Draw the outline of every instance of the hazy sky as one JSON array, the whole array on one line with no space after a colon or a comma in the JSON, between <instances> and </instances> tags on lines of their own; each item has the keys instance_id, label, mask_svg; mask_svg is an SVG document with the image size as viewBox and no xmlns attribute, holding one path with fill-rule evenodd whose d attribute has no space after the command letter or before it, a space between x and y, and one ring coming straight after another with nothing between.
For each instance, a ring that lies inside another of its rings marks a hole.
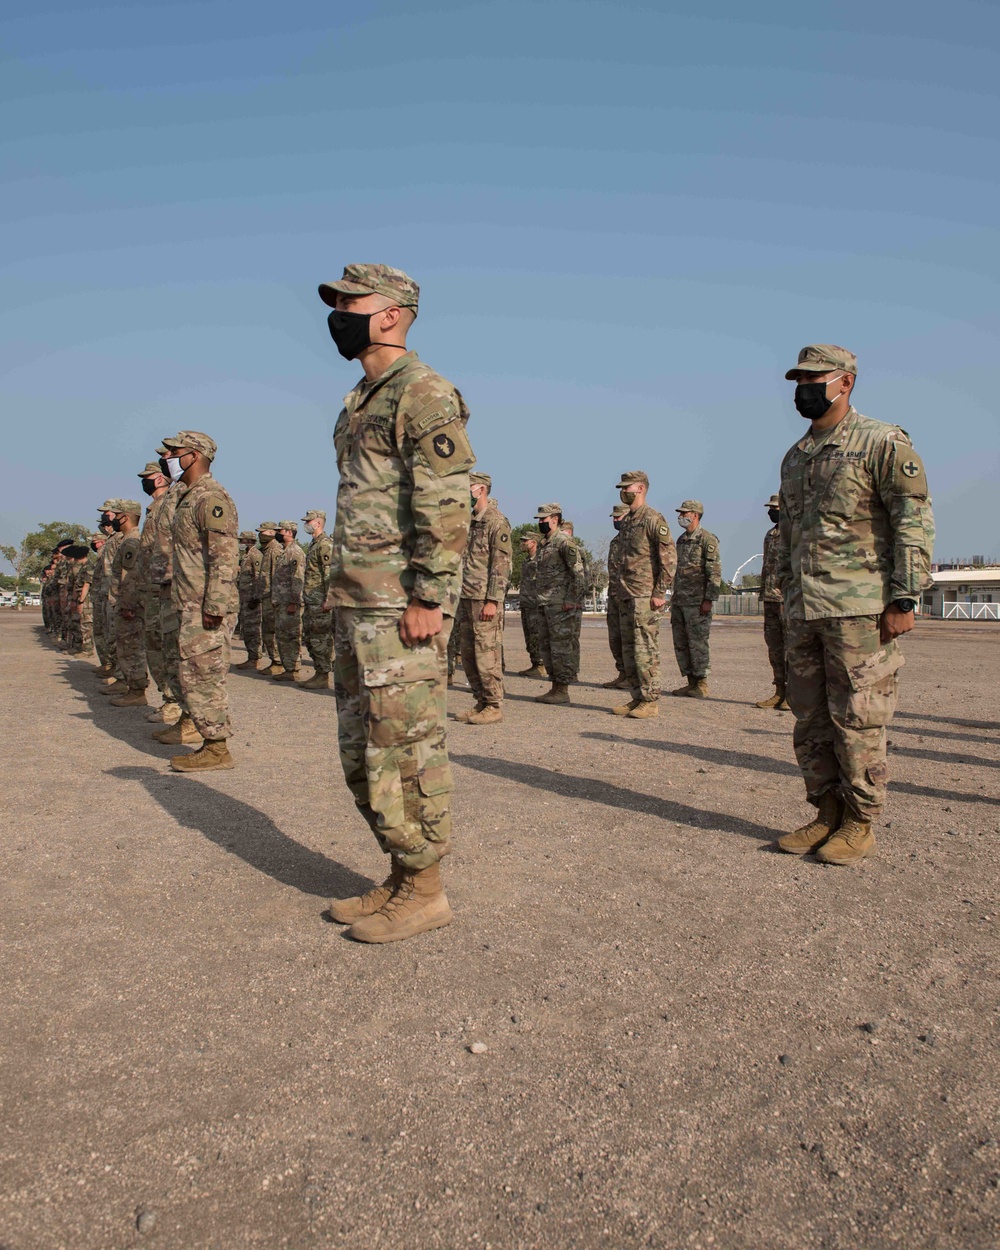
<instances>
[{"instance_id":1,"label":"hazy sky","mask_svg":"<svg viewBox=\"0 0 1000 1250\"><path fill-rule=\"evenodd\" d=\"M163 434L202 428L221 444L215 473L235 496L244 526L335 504L336 474L330 435L342 398L361 372L335 354L315 287L351 261L383 261L408 270L423 286L411 346L462 389L473 413L469 436L505 513L518 524L543 500L558 499L588 540L605 535L619 471L642 466L652 477L651 503L670 513L687 496L704 500L706 526L721 535L725 575L759 548L782 454L803 428L782 375L807 341L839 342L859 354L858 409L907 428L928 466L938 525L938 555L1000 555L994 504L1000 472L998 324L1000 6L995 3L665 3L307 3L82 4L19 0L3 27L0 392L4 421L0 542L13 542L40 520L93 520L105 495L136 495L138 472Z\"/></svg>"}]
</instances>

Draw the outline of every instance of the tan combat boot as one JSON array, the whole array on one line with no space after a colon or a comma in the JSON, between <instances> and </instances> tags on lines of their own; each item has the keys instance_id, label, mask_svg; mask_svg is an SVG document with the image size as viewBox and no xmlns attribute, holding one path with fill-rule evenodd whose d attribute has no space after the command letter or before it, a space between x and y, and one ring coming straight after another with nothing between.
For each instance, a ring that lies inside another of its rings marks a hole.
<instances>
[{"instance_id":1,"label":"tan combat boot","mask_svg":"<svg viewBox=\"0 0 1000 1250\"><path fill-rule=\"evenodd\" d=\"M180 705L176 701L169 699L165 699L161 706L146 716L148 721L156 721L171 726L177 723L181 715Z\"/></svg>"},{"instance_id":2,"label":"tan combat boot","mask_svg":"<svg viewBox=\"0 0 1000 1250\"><path fill-rule=\"evenodd\" d=\"M107 685L100 692L101 696L109 697L118 696L127 693L129 689L127 681L121 679L117 679L112 683Z\"/></svg>"},{"instance_id":3,"label":"tan combat boot","mask_svg":"<svg viewBox=\"0 0 1000 1250\"><path fill-rule=\"evenodd\" d=\"M542 695L535 697L534 701L541 703L555 705L567 705L571 703L568 685L561 683L553 682L549 691Z\"/></svg>"},{"instance_id":4,"label":"tan combat boot","mask_svg":"<svg viewBox=\"0 0 1000 1250\"><path fill-rule=\"evenodd\" d=\"M602 683L602 688L609 689L624 689L629 687L630 683L624 674L620 674L615 678L609 682Z\"/></svg>"},{"instance_id":5,"label":"tan combat boot","mask_svg":"<svg viewBox=\"0 0 1000 1250\"><path fill-rule=\"evenodd\" d=\"M676 697L686 697L689 693L695 683L693 678L689 676L686 679L686 684L671 691L670 694Z\"/></svg>"},{"instance_id":6,"label":"tan combat boot","mask_svg":"<svg viewBox=\"0 0 1000 1250\"><path fill-rule=\"evenodd\" d=\"M629 718L640 719L646 719L658 717L658 702L654 700L650 700L644 701L640 700L627 714Z\"/></svg>"},{"instance_id":7,"label":"tan combat boot","mask_svg":"<svg viewBox=\"0 0 1000 1250\"><path fill-rule=\"evenodd\" d=\"M688 697L697 698L707 698L709 694L709 689L707 681L704 677L693 681L691 686L687 692Z\"/></svg>"},{"instance_id":8,"label":"tan combat boot","mask_svg":"<svg viewBox=\"0 0 1000 1250\"><path fill-rule=\"evenodd\" d=\"M628 716L633 710L639 706L641 700L633 698L626 704L612 708L612 714L622 717Z\"/></svg>"},{"instance_id":9,"label":"tan combat boot","mask_svg":"<svg viewBox=\"0 0 1000 1250\"><path fill-rule=\"evenodd\" d=\"M761 709L776 709L784 702L785 696L785 691L784 687L776 684L774 694L768 698L755 703L754 706Z\"/></svg>"},{"instance_id":10,"label":"tan combat boot","mask_svg":"<svg viewBox=\"0 0 1000 1250\"><path fill-rule=\"evenodd\" d=\"M854 864L872 853L875 849L876 841L870 823L860 820L852 814L845 816L838 828L817 852L817 858L822 862L834 865L847 865Z\"/></svg>"},{"instance_id":11,"label":"tan combat boot","mask_svg":"<svg viewBox=\"0 0 1000 1250\"><path fill-rule=\"evenodd\" d=\"M147 706L146 688L144 687L134 690L130 689L127 693L113 698L110 701L111 706L120 707L130 707Z\"/></svg>"},{"instance_id":12,"label":"tan combat boot","mask_svg":"<svg viewBox=\"0 0 1000 1250\"><path fill-rule=\"evenodd\" d=\"M296 681L299 669L288 670L280 667L276 673L272 671L273 678L277 681Z\"/></svg>"},{"instance_id":13,"label":"tan combat boot","mask_svg":"<svg viewBox=\"0 0 1000 1250\"><path fill-rule=\"evenodd\" d=\"M817 814L811 822L778 839L777 844L781 850L793 854L806 854L817 850L831 835L840 823L843 815L843 803L832 791L827 791L819 800Z\"/></svg>"},{"instance_id":14,"label":"tan combat boot","mask_svg":"<svg viewBox=\"0 0 1000 1250\"><path fill-rule=\"evenodd\" d=\"M257 660L253 660L248 657L245 661L232 666L234 670L256 670L257 664Z\"/></svg>"},{"instance_id":15,"label":"tan combat boot","mask_svg":"<svg viewBox=\"0 0 1000 1250\"><path fill-rule=\"evenodd\" d=\"M228 749L227 742L223 740L204 740L200 749L192 753L173 757L169 761L171 769L180 772L192 772L235 768L235 762Z\"/></svg>"},{"instance_id":16,"label":"tan combat boot","mask_svg":"<svg viewBox=\"0 0 1000 1250\"><path fill-rule=\"evenodd\" d=\"M395 859L391 859L390 873L380 886L374 887L363 895L342 899L331 899L327 913L334 922L342 924L349 924L376 913L387 903L404 881L405 870L399 865Z\"/></svg>"},{"instance_id":17,"label":"tan combat boot","mask_svg":"<svg viewBox=\"0 0 1000 1250\"><path fill-rule=\"evenodd\" d=\"M456 713L454 718L457 723L469 723L471 717L482 711L486 706L485 700L478 700L474 706L466 711L462 712Z\"/></svg>"},{"instance_id":18,"label":"tan combat boot","mask_svg":"<svg viewBox=\"0 0 1000 1250\"><path fill-rule=\"evenodd\" d=\"M330 676L329 672L324 673L314 672L312 677L298 684L302 690L324 690L330 688Z\"/></svg>"},{"instance_id":19,"label":"tan combat boot","mask_svg":"<svg viewBox=\"0 0 1000 1250\"><path fill-rule=\"evenodd\" d=\"M533 664L526 669L517 672L516 675L528 678L539 679L545 680L547 673L543 666Z\"/></svg>"},{"instance_id":20,"label":"tan combat boot","mask_svg":"<svg viewBox=\"0 0 1000 1250\"><path fill-rule=\"evenodd\" d=\"M284 667L278 661L272 661L260 671L265 676L269 675L273 677L284 672Z\"/></svg>"},{"instance_id":21,"label":"tan combat boot","mask_svg":"<svg viewBox=\"0 0 1000 1250\"><path fill-rule=\"evenodd\" d=\"M786 697L783 697L781 701L776 706L776 710L781 711L790 711L791 709Z\"/></svg>"},{"instance_id":22,"label":"tan combat boot","mask_svg":"<svg viewBox=\"0 0 1000 1250\"><path fill-rule=\"evenodd\" d=\"M93 672L93 676L102 679L113 675L114 670L112 666L105 663L94 668Z\"/></svg>"},{"instance_id":23,"label":"tan combat boot","mask_svg":"<svg viewBox=\"0 0 1000 1250\"><path fill-rule=\"evenodd\" d=\"M183 714L174 725L153 732L151 736L154 740L166 745L193 745L201 743L203 739L188 714Z\"/></svg>"},{"instance_id":24,"label":"tan combat boot","mask_svg":"<svg viewBox=\"0 0 1000 1250\"><path fill-rule=\"evenodd\" d=\"M441 884L440 862L421 870L403 870L403 878L396 890L378 911L355 922L347 931L347 936L355 940L368 943L382 943L400 940L447 925L454 918Z\"/></svg>"},{"instance_id":25,"label":"tan combat boot","mask_svg":"<svg viewBox=\"0 0 1000 1250\"><path fill-rule=\"evenodd\" d=\"M501 722L504 718L500 706L485 704L482 708L474 711L470 714L466 723L473 725L487 725Z\"/></svg>"}]
</instances>

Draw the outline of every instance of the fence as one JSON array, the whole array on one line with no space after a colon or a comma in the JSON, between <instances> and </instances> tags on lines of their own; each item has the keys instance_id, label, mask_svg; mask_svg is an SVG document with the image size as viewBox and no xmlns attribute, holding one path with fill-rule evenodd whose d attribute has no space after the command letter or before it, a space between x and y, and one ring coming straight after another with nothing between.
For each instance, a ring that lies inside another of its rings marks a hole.
<instances>
[{"instance_id":1,"label":"fence","mask_svg":"<svg viewBox=\"0 0 1000 1250\"><path fill-rule=\"evenodd\" d=\"M981 619L1000 620L1000 603L981 603L961 601L959 602L943 602L941 615L943 619L955 619L976 620ZM938 615L924 610L926 615Z\"/></svg>"}]
</instances>

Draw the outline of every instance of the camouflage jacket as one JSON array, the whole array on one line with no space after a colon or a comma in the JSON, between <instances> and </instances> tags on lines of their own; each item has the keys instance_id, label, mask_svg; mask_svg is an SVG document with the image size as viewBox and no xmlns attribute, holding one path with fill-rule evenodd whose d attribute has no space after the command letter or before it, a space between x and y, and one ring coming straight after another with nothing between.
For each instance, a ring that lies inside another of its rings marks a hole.
<instances>
[{"instance_id":1,"label":"camouflage jacket","mask_svg":"<svg viewBox=\"0 0 1000 1250\"><path fill-rule=\"evenodd\" d=\"M608 599L620 600L623 596L619 582L621 567L621 533L617 530L609 542L607 559L608 577Z\"/></svg>"},{"instance_id":2,"label":"camouflage jacket","mask_svg":"<svg viewBox=\"0 0 1000 1250\"><path fill-rule=\"evenodd\" d=\"M763 557L761 577L761 599L765 602L782 603L782 596L778 574L778 558L779 526L775 525L765 536L763 546Z\"/></svg>"},{"instance_id":3,"label":"camouflage jacket","mask_svg":"<svg viewBox=\"0 0 1000 1250\"><path fill-rule=\"evenodd\" d=\"M92 590L100 594L101 598L113 604L114 600L111 590L112 564L123 539L123 535L118 531L109 536L103 547L98 561L97 572Z\"/></svg>"},{"instance_id":4,"label":"camouflage jacket","mask_svg":"<svg viewBox=\"0 0 1000 1250\"><path fill-rule=\"evenodd\" d=\"M519 593L519 600L522 605L531 606L536 606L538 601L537 592L537 571L538 563L537 554L531 558L526 553L521 565Z\"/></svg>"},{"instance_id":5,"label":"camouflage jacket","mask_svg":"<svg viewBox=\"0 0 1000 1250\"><path fill-rule=\"evenodd\" d=\"M238 604L237 580L239 567L238 518L235 506L227 491L207 472L177 498L172 527L172 570L171 601L175 610L201 611L212 616L224 616L235 611Z\"/></svg>"},{"instance_id":6,"label":"camouflage jacket","mask_svg":"<svg viewBox=\"0 0 1000 1250\"><path fill-rule=\"evenodd\" d=\"M678 565L678 553L665 518L656 510L645 504L624 516L622 528L618 535L619 543L618 552L619 570L615 597L622 599L665 599Z\"/></svg>"},{"instance_id":7,"label":"camouflage jacket","mask_svg":"<svg viewBox=\"0 0 1000 1250\"><path fill-rule=\"evenodd\" d=\"M146 510L146 515L141 528L138 570L142 593L146 592L152 584L151 570L157 531L157 517L162 508L167 492L151 500Z\"/></svg>"},{"instance_id":8,"label":"camouflage jacket","mask_svg":"<svg viewBox=\"0 0 1000 1250\"><path fill-rule=\"evenodd\" d=\"M502 605L510 579L512 560L510 539L511 527L507 518L492 503L479 516L472 514L463 563L461 598L473 600L489 600Z\"/></svg>"},{"instance_id":9,"label":"camouflage jacket","mask_svg":"<svg viewBox=\"0 0 1000 1250\"><path fill-rule=\"evenodd\" d=\"M556 531L542 539L538 549L536 582L537 588L537 604L542 605L562 605L567 603L582 604L585 591L585 572L579 549L573 541L560 531Z\"/></svg>"},{"instance_id":10,"label":"camouflage jacket","mask_svg":"<svg viewBox=\"0 0 1000 1250\"><path fill-rule=\"evenodd\" d=\"M242 560L238 576L238 589L241 604L258 599L258 584L263 556L258 544L254 544L247 551Z\"/></svg>"},{"instance_id":11,"label":"camouflage jacket","mask_svg":"<svg viewBox=\"0 0 1000 1250\"><path fill-rule=\"evenodd\" d=\"M281 552L274 566L271 588L271 598L273 603L284 607L291 606L301 606L303 596L305 559L305 552L294 538Z\"/></svg>"},{"instance_id":12,"label":"camouflage jacket","mask_svg":"<svg viewBox=\"0 0 1000 1250\"><path fill-rule=\"evenodd\" d=\"M721 568L718 537L700 526L692 533L682 534L676 541L676 571L671 602L680 606L695 606L706 600L714 601L719 597L721 582Z\"/></svg>"},{"instance_id":13,"label":"camouflage jacket","mask_svg":"<svg viewBox=\"0 0 1000 1250\"><path fill-rule=\"evenodd\" d=\"M136 529L123 537L112 562L109 587L109 602L116 604L118 611L135 611L140 607L142 600L142 587L140 573L140 550L141 538L139 530Z\"/></svg>"},{"instance_id":14,"label":"camouflage jacket","mask_svg":"<svg viewBox=\"0 0 1000 1250\"><path fill-rule=\"evenodd\" d=\"M924 467L902 428L865 417L852 407L835 427L815 435L811 430L786 453L781 469L778 571L787 615L795 620L880 614L885 606L897 598L916 598L931 583L929 568L934 538L934 523Z\"/></svg>"},{"instance_id":15,"label":"camouflage jacket","mask_svg":"<svg viewBox=\"0 0 1000 1250\"><path fill-rule=\"evenodd\" d=\"M465 429L469 414L463 398L454 387L409 351L370 384L364 378L348 395L333 432L340 478L333 540L334 554L327 605L401 611L413 598L440 605L446 615L454 616L460 592L462 559L469 527L469 472L475 460Z\"/></svg>"},{"instance_id":16,"label":"camouflage jacket","mask_svg":"<svg viewBox=\"0 0 1000 1250\"><path fill-rule=\"evenodd\" d=\"M262 600L271 598L274 569L284 549L282 545L277 538L273 538L261 549L262 559L259 567L257 592L254 597Z\"/></svg>"},{"instance_id":17,"label":"camouflage jacket","mask_svg":"<svg viewBox=\"0 0 1000 1250\"><path fill-rule=\"evenodd\" d=\"M54 574L54 579L57 590L57 594L60 602L68 595L71 569L70 563L65 557L61 557L57 562Z\"/></svg>"},{"instance_id":18,"label":"camouflage jacket","mask_svg":"<svg viewBox=\"0 0 1000 1250\"><path fill-rule=\"evenodd\" d=\"M91 594L93 591L93 585L100 556L100 554L88 548L88 553L83 573L81 577L81 596L84 586L91 586Z\"/></svg>"},{"instance_id":19,"label":"camouflage jacket","mask_svg":"<svg viewBox=\"0 0 1000 1250\"><path fill-rule=\"evenodd\" d=\"M179 481L171 484L166 493L160 499L160 506L155 517L155 526L152 539L149 569L150 584L159 585L169 584L173 577L173 540L172 533L174 517L179 500L186 492L188 488L183 482Z\"/></svg>"},{"instance_id":20,"label":"camouflage jacket","mask_svg":"<svg viewBox=\"0 0 1000 1250\"><path fill-rule=\"evenodd\" d=\"M321 607L329 589L330 576L333 557L333 539L324 532L320 532L311 542L306 551L303 600L307 607Z\"/></svg>"}]
</instances>

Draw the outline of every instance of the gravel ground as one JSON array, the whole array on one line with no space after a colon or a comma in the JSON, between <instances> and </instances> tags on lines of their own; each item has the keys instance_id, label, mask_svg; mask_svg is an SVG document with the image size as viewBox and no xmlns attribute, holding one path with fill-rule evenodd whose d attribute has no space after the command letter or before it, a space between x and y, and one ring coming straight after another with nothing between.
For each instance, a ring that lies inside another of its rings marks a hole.
<instances>
[{"instance_id":1,"label":"gravel ground","mask_svg":"<svg viewBox=\"0 0 1000 1250\"><path fill-rule=\"evenodd\" d=\"M333 693L310 694L234 672L237 770L196 778L173 775L140 710L109 708L86 664L69 662L44 642L37 612L0 617L4 783L0 1056L0 1250L226 1250L246 1247L537 1250L639 1247L750 1250L992 1249L1000 1239L996 960L1000 627L923 622L910 638L890 756L894 779L877 857L849 870L774 853L772 839L807 815L790 743L791 716L748 706L771 689L759 621L717 621L710 701L664 699L658 721L624 722L607 714L620 695L597 687L614 673L601 626L584 627L583 678L570 709L535 706L541 684L512 676L502 725L451 727L457 845L446 872L456 923L398 946L356 946L322 918L324 900L381 878L383 863L340 782ZM516 618L509 629L511 667L525 666Z\"/></svg>"}]
</instances>

